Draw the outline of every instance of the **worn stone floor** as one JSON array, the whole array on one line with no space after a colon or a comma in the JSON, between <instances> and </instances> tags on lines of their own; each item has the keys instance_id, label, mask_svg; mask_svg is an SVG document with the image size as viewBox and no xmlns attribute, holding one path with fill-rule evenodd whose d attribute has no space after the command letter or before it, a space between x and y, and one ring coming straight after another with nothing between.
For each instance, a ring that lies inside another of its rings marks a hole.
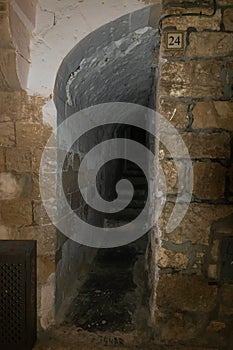
<instances>
[{"instance_id":1,"label":"worn stone floor","mask_svg":"<svg viewBox=\"0 0 233 350\"><path fill-rule=\"evenodd\" d=\"M140 340L135 333L128 334L123 340L120 333L109 334L93 333L87 332L75 327L64 328L66 327L60 327L60 328L41 333L39 333L37 343L33 350L115 350L113 349L120 350L223 350L216 348L205 348L182 346L177 345L171 346L165 346L157 345L153 343L149 344L140 335ZM136 340L136 346L135 343L135 338Z\"/></svg>"}]
</instances>

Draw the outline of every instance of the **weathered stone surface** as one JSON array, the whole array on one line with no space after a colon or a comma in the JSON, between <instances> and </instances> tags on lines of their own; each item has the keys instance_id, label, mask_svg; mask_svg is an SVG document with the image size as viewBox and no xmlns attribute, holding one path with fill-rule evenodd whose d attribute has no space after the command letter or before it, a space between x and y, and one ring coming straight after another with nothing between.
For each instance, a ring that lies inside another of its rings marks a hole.
<instances>
[{"instance_id":1,"label":"weathered stone surface","mask_svg":"<svg viewBox=\"0 0 233 350\"><path fill-rule=\"evenodd\" d=\"M224 197L226 177L226 170L224 167L217 163L202 162L198 162L193 164L194 178L194 182L193 195L200 199L209 199L214 200L219 199Z\"/></svg>"},{"instance_id":2,"label":"weathered stone surface","mask_svg":"<svg viewBox=\"0 0 233 350\"><path fill-rule=\"evenodd\" d=\"M214 281L218 280L218 270L217 265L213 264L210 264L208 267L208 277L210 280L214 280Z\"/></svg>"},{"instance_id":3,"label":"weathered stone surface","mask_svg":"<svg viewBox=\"0 0 233 350\"><path fill-rule=\"evenodd\" d=\"M161 248L160 248L158 252L157 259L157 263L160 268L167 268L182 269L186 269L188 265L189 261L189 259L187 255L183 253L178 253L167 249Z\"/></svg>"},{"instance_id":4,"label":"weathered stone surface","mask_svg":"<svg viewBox=\"0 0 233 350\"><path fill-rule=\"evenodd\" d=\"M27 17L30 22L31 22L33 26L35 25L36 15L36 6L37 2L36 1L32 1L28 2L27 0L16 0L16 2L23 11Z\"/></svg>"},{"instance_id":5,"label":"weathered stone surface","mask_svg":"<svg viewBox=\"0 0 233 350\"><path fill-rule=\"evenodd\" d=\"M220 241L217 239L213 241L211 252L211 258L213 262L217 262L219 261L219 257Z\"/></svg>"},{"instance_id":6,"label":"weathered stone surface","mask_svg":"<svg viewBox=\"0 0 233 350\"><path fill-rule=\"evenodd\" d=\"M231 56L233 51L233 35L229 33L225 33L221 32L218 33L214 32L209 33L209 32L196 33L192 32L189 37L190 43L187 50L187 56L190 57L218 57Z\"/></svg>"},{"instance_id":7,"label":"weathered stone surface","mask_svg":"<svg viewBox=\"0 0 233 350\"><path fill-rule=\"evenodd\" d=\"M193 203L189 205L189 208L185 216L182 221L179 225L174 231L170 233L166 233L166 226L175 204L167 203L164 208L159 220L159 226L162 232L162 237L164 240L173 242L177 244L183 243L189 241L195 244L199 244L208 245L209 243L210 229L213 222L226 217L233 212L233 206L221 205L213 205ZM181 206L183 205L179 204Z\"/></svg>"},{"instance_id":8,"label":"weathered stone surface","mask_svg":"<svg viewBox=\"0 0 233 350\"><path fill-rule=\"evenodd\" d=\"M214 332L218 332L226 328L226 324L222 322L216 321L211 321L207 328L207 331Z\"/></svg>"},{"instance_id":9,"label":"weathered stone surface","mask_svg":"<svg viewBox=\"0 0 233 350\"><path fill-rule=\"evenodd\" d=\"M174 27L178 30L182 30L186 31L190 27L194 28L199 31L210 29L208 30L219 30L221 21L221 11L217 10L216 14L212 17L208 18L200 16L180 16L167 18L163 20L163 28L170 27ZM183 13L187 13L187 8L185 6L181 7L174 7L170 6L163 14L176 14L178 15ZM211 13L214 11L210 8L195 7L190 9L189 7L188 12L195 13L199 14L202 10L203 13ZM171 4L174 5L174 2Z\"/></svg>"},{"instance_id":10,"label":"weathered stone surface","mask_svg":"<svg viewBox=\"0 0 233 350\"><path fill-rule=\"evenodd\" d=\"M55 273L54 273L52 274L51 274L46 284L42 286L41 291L41 316L40 320L41 326L43 329L47 329L53 325L55 324L55 294L56 282Z\"/></svg>"},{"instance_id":11,"label":"weathered stone surface","mask_svg":"<svg viewBox=\"0 0 233 350\"><path fill-rule=\"evenodd\" d=\"M233 8L229 8L225 10L223 14L223 21L225 29L225 30L229 31L233 31Z\"/></svg>"},{"instance_id":12,"label":"weathered stone surface","mask_svg":"<svg viewBox=\"0 0 233 350\"><path fill-rule=\"evenodd\" d=\"M202 133L204 132L189 132L187 133L180 133L181 136L188 150L190 158L200 159L204 158L215 159L230 159L230 135L226 132ZM171 149L176 150L177 148L177 139L176 135L169 135L169 134L162 136L164 141L166 136L171 146ZM162 144L160 149L163 150L165 157L174 157L174 154L170 154ZM179 159L179 154L175 156Z\"/></svg>"},{"instance_id":13,"label":"weathered stone surface","mask_svg":"<svg viewBox=\"0 0 233 350\"><path fill-rule=\"evenodd\" d=\"M16 123L16 138L17 146L25 148L40 147L44 147L46 144L51 134L51 128L47 125L28 123L18 122L20 123Z\"/></svg>"},{"instance_id":14,"label":"weathered stone surface","mask_svg":"<svg viewBox=\"0 0 233 350\"><path fill-rule=\"evenodd\" d=\"M0 149L0 172L4 171L5 169L5 153L3 149Z\"/></svg>"},{"instance_id":15,"label":"weathered stone surface","mask_svg":"<svg viewBox=\"0 0 233 350\"><path fill-rule=\"evenodd\" d=\"M17 200L13 200L7 201L4 200L0 202L0 210L1 220L3 224L8 225L28 225L32 224L32 206L30 201Z\"/></svg>"},{"instance_id":16,"label":"weathered stone surface","mask_svg":"<svg viewBox=\"0 0 233 350\"><path fill-rule=\"evenodd\" d=\"M47 225L45 226L32 226L24 227L19 230L19 239L28 239L37 240L37 248L38 256L54 256L55 252L55 248L56 230L54 226L52 225Z\"/></svg>"},{"instance_id":17,"label":"weathered stone surface","mask_svg":"<svg viewBox=\"0 0 233 350\"><path fill-rule=\"evenodd\" d=\"M160 164L162 168L166 179L167 187L167 193L177 193L178 189L178 172L175 164L174 161L161 161Z\"/></svg>"},{"instance_id":18,"label":"weathered stone surface","mask_svg":"<svg viewBox=\"0 0 233 350\"><path fill-rule=\"evenodd\" d=\"M10 172L2 172L4 173L0 173L0 199L10 200L11 199L22 197L26 197L30 195L32 191L33 184L31 175L27 174L16 175Z\"/></svg>"},{"instance_id":19,"label":"weathered stone surface","mask_svg":"<svg viewBox=\"0 0 233 350\"><path fill-rule=\"evenodd\" d=\"M208 282L202 277L197 276L167 275L161 275L159 281L157 291L157 304L159 308L187 311L194 312L203 312L203 313L211 311L215 307L217 295L217 287L212 285L208 285Z\"/></svg>"},{"instance_id":20,"label":"weathered stone surface","mask_svg":"<svg viewBox=\"0 0 233 350\"><path fill-rule=\"evenodd\" d=\"M221 79L222 63L214 60L210 62L203 60L197 60L199 61L181 62L165 62L161 64L161 70L160 93L161 96L188 97L198 98L209 97L216 98L221 98L222 94L222 83Z\"/></svg>"},{"instance_id":21,"label":"weathered stone surface","mask_svg":"<svg viewBox=\"0 0 233 350\"><path fill-rule=\"evenodd\" d=\"M228 5L232 5L232 0L218 0L218 4L221 6Z\"/></svg>"},{"instance_id":22,"label":"weathered stone surface","mask_svg":"<svg viewBox=\"0 0 233 350\"><path fill-rule=\"evenodd\" d=\"M2 122L6 122L15 121L19 113L20 105L19 101L20 99L20 93L18 92L6 92L0 91L0 104L1 108L0 121Z\"/></svg>"},{"instance_id":23,"label":"weathered stone surface","mask_svg":"<svg viewBox=\"0 0 233 350\"><path fill-rule=\"evenodd\" d=\"M233 131L233 103L229 101L215 101L213 102L198 102L193 110L193 114L194 120L192 125L193 129L214 128L219 128L231 131Z\"/></svg>"},{"instance_id":24,"label":"weathered stone surface","mask_svg":"<svg viewBox=\"0 0 233 350\"><path fill-rule=\"evenodd\" d=\"M223 315L233 315L233 285L224 285L223 288L221 297L220 302L220 314Z\"/></svg>"},{"instance_id":25,"label":"weathered stone surface","mask_svg":"<svg viewBox=\"0 0 233 350\"><path fill-rule=\"evenodd\" d=\"M230 139L229 134L225 133L214 133L210 134L194 133L185 133L184 136L184 141L188 147L189 153L192 158L224 158L222 159L230 158Z\"/></svg>"},{"instance_id":26,"label":"weathered stone surface","mask_svg":"<svg viewBox=\"0 0 233 350\"><path fill-rule=\"evenodd\" d=\"M38 274L37 279L39 284L45 284L49 278L50 275L55 272L55 257L53 256L41 256L37 258L37 268Z\"/></svg>"},{"instance_id":27,"label":"weathered stone surface","mask_svg":"<svg viewBox=\"0 0 233 350\"><path fill-rule=\"evenodd\" d=\"M16 65L16 53L14 49L2 49L0 52L0 86L1 90L9 91L12 90L16 90L16 91L20 89L20 84L17 76Z\"/></svg>"},{"instance_id":28,"label":"weathered stone surface","mask_svg":"<svg viewBox=\"0 0 233 350\"><path fill-rule=\"evenodd\" d=\"M1 3L2 12L1 10L0 13L0 30L2 39L0 45L1 48L12 48L13 46L10 30L9 20L8 5L5 1L4 3Z\"/></svg>"},{"instance_id":29,"label":"weathered stone surface","mask_svg":"<svg viewBox=\"0 0 233 350\"><path fill-rule=\"evenodd\" d=\"M187 128L189 124L188 108L187 104L181 101L169 100L167 100L163 98L161 98L159 104L158 112L164 117L176 128L180 130L183 130Z\"/></svg>"},{"instance_id":30,"label":"weathered stone surface","mask_svg":"<svg viewBox=\"0 0 233 350\"><path fill-rule=\"evenodd\" d=\"M8 171L12 171L13 170L19 172L29 172L31 169L31 152L30 150L26 150L19 148L9 148L7 149L6 150L6 167Z\"/></svg>"},{"instance_id":31,"label":"weathered stone surface","mask_svg":"<svg viewBox=\"0 0 233 350\"><path fill-rule=\"evenodd\" d=\"M17 238L18 232L16 228L16 227L13 226L13 227L8 226L0 225L0 240L16 240Z\"/></svg>"},{"instance_id":32,"label":"weathered stone surface","mask_svg":"<svg viewBox=\"0 0 233 350\"><path fill-rule=\"evenodd\" d=\"M174 343L183 342L187 342L187 341L195 338L195 333L203 328L205 321L205 317L199 318L199 321L194 320L192 316L187 313L182 313L176 312L168 317L160 318L162 317L156 319L156 324L160 326L159 329L159 337L164 344L170 345L174 345ZM185 350L196 350L189 348L185 347ZM179 349L176 347L175 345L175 349Z\"/></svg>"},{"instance_id":33,"label":"weathered stone surface","mask_svg":"<svg viewBox=\"0 0 233 350\"><path fill-rule=\"evenodd\" d=\"M34 223L37 225L41 226L46 225L51 223L51 222L49 218L43 205L42 201L34 201L33 204L33 213Z\"/></svg>"},{"instance_id":34,"label":"weathered stone surface","mask_svg":"<svg viewBox=\"0 0 233 350\"><path fill-rule=\"evenodd\" d=\"M38 96L29 96L24 92L22 92L20 98L21 96L20 111L17 120L21 122L25 122L30 123L30 122L35 123L42 123L43 121L42 108L44 105L46 101L46 99Z\"/></svg>"},{"instance_id":35,"label":"weathered stone surface","mask_svg":"<svg viewBox=\"0 0 233 350\"><path fill-rule=\"evenodd\" d=\"M14 124L9 122L4 122L6 123L0 123L0 145L3 146L14 146L15 144L15 135Z\"/></svg>"}]
</instances>

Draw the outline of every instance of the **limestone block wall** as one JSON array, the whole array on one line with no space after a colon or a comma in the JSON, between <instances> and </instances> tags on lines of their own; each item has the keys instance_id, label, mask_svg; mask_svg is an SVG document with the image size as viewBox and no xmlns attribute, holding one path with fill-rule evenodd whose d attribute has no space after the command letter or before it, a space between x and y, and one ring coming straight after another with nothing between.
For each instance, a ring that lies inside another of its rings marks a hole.
<instances>
[{"instance_id":1,"label":"limestone block wall","mask_svg":"<svg viewBox=\"0 0 233 350\"><path fill-rule=\"evenodd\" d=\"M213 284L209 283L217 272L213 267L208 270L206 263L212 239L212 226L214 222L226 217L232 213L232 122L233 118L232 71L233 31L232 21L233 15L233 1L217 1L217 8L213 15L213 1L200 2L192 1L164 1L163 8L164 15L176 14L179 16L163 18L160 57L160 68L159 88L157 97L159 110L179 131L188 148L193 163L194 177L194 187L192 200L187 213L180 225L170 234L166 233L166 224L174 206L174 201L177 195L177 171L167 150L161 147L160 160L166 174L168 183L168 193L167 202L159 223L161 246L156 255L156 263L159 268L159 279L155 293L155 302L157 309L154 313L156 334L156 342L168 344L181 343L207 346L232 346L232 320L221 312L225 298L221 293L222 288L227 288L228 298L231 294L231 309L233 301L233 286L223 284L219 281ZM185 32L185 45L184 50L174 52L166 49L166 33L170 30L180 30ZM195 16L185 16L186 12L199 14ZM199 13L212 15L210 17L202 17ZM179 162L186 161L179 158ZM185 191L185 187L180 190Z\"/></svg>"},{"instance_id":2,"label":"limestone block wall","mask_svg":"<svg viewBox=\"0 0 233 350\"><path fill-rule=\"evenodd\" d=\"M0 215L1 219L0 230L0 239L33 239L37 240L38 250L38 255L37 259L38 267L38 317L40 320L39 325L45 327L51 323L53 319L53 302L54 294L53 281L55 269L55 239L56 231L47 216L43 207L40 196L39 183L39 174L40 158L47 140L51 133L51 128L43 123L41 107L45 104L45 100L38 97L30 97L24 92L20 91L16 92L12 91L0 91L0 106L1 110L0 127L0 151L1 155L0 192Z\"/></svg>"}]
</instances>

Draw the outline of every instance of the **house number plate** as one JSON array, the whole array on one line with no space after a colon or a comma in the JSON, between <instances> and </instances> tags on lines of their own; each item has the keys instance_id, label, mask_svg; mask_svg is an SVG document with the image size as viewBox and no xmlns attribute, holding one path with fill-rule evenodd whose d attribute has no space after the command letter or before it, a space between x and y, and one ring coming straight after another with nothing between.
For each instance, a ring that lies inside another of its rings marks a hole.
<instances>
[{"instance_id":1,"label":"house number plate","mask_svg":"<svg viewBox=\"0 0 233 350\"><path fill-rule=\"evenodd\" d=\"M166 35L166 49L173 50L183 50L184 48L184 32L167 32Z\"/></svg>"}]
</instances>

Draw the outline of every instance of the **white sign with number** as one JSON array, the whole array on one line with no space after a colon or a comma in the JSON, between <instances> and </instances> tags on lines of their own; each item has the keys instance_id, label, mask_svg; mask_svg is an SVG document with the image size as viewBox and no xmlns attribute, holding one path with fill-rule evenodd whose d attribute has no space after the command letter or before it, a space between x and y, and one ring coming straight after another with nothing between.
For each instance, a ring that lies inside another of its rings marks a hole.
<instances>
[{"instance_id":1,"label":"white sign with number","mask_svg":"<svg viewBox=\"0 0 233 350\"><path fill-rule=\"evenodd\" d=\"M183 50L184 48L184 32L169 32L167 33L166 34L166 48L170 50Z\"/></svg>"}]
</instances>

